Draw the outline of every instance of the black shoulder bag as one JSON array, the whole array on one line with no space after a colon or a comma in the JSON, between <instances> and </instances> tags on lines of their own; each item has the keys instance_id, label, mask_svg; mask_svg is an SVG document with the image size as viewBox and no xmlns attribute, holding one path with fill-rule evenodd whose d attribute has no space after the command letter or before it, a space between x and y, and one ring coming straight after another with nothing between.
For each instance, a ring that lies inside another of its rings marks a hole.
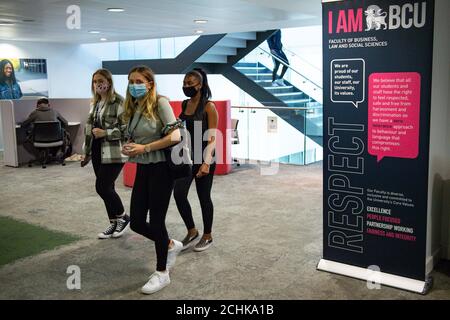
<instances>
[{"instance_id":1,"label":"black shoulder bag","mask_svg":"<svg viewBox=\"0 0 450 320\"><path fill-rule=\"evenodd\" d=\"M169 147L162 149L164 153L169 169L171 176L174 180L180 179L188 177L192 175L192 162L190 150L187 137L188 137L186 128L181 119L177 119L175 123L165 126L163 130L163 138L166 134L174 129L180 129L181 141Z\"/></svg>"}]
</instances>

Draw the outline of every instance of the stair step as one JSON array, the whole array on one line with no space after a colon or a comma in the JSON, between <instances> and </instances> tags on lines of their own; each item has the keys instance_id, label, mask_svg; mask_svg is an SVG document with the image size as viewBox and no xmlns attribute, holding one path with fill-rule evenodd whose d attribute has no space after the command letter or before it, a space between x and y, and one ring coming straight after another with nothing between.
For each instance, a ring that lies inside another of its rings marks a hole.
<instances>
[{"instance_id":1,"label":"stair step","mask_svg":"<svg viewBox=\"0 0 450 320\"><path fill-rule=\"evenodd\" d=\"M243 73L247 76L270 76L271 78L272 74L273 73Z\"/></svg>"},{"instance_id":2,"label":"stair step","mask_svg":"<svg viewBox=\"0 0 450 320\"><path fill-rule=\"evenodd\" d=\"M233 38L227 37L225 37L216 43L216 45L224 47L241 48L246 48L247 46L246 40Z\"/></svg>"},{"instance_id":3,"label":"stair step","mask_svg":"<svg viewBox=\"0 0 450 320\"><path fill-rule=\"evenodd\" d=\"M281 97L296 96L303 95L303 92L291 92L287 93L273 93L273 95L277 97Z\"/></svg>"},{"instance_id":4,"label":"stair step","mask_svg":"<svg viewBox=\"0 0 450 320\"><path fill-rule=\"evenodd\" d=\"M256 32L241 32L237 33L230 33L226 35L226 37L231 38L249 40L256 40Z\"/></svg>"},{"instance_id":5,"label":"stair step","mask_svg":"<svg viewBox=\"0 0 450 320\"><path fill-rule=\"evenodd\" d=\"M225 55L207 54L206 53L196 60L196 62L209 63L227 63L227 56Z\"/></svg>"},{"instance_id":6,"label":"stair step","mask_svg":"<svg viewBox=\"0 0 450 320\"><path fill-rule=\"evenodd\" d=\"M239 62L234 65L235 68L248 67L256 68L257 67L261 67L258 63L254 62ZM263 65L262 67L264 67Z\"/></svg>"},{"instance_id":7,"label":"stair step","mask_svg":"<svg viewBox=\"0 0 450 320\"><path fill-rule=\"evenodd\" d=\"M273 81L271 80L254 80L254 82L259 83L270 83Z\"/></svg>"},{"instance_id":8,"label":"stair step","mask_svg":"<svg viewBox=\"0 0 450 320\"><path fill-rule=\"evenodd\" d=\"M240 66L236 67L235 65L235 69L240 70L267 70L267 68L263 67L238 67Z\"/></svg>"},{"instance_id":9,"label":"stair step","mask_svg":"<svg viewBox=\"0 0 450 320\"><path fill-rule=\"evenodd\" d=\"M228 47L221 46L215 45L206 52L205 54L227 55L228 56L236 55L237 53L237 52L236 48Z\"/></svg>"},{"instance_id":10,"label":"stair step","mask_svg":"<svg viewBox=\"0 0 450 320\"><path fill-rule=\"evenodd\" d=\"M275 86L267 86L269 87L264 87L264 89L269 90L275 90L290 89L295 88L292 86L281 86L283 87Z\"/></svg>"}]
</instances>

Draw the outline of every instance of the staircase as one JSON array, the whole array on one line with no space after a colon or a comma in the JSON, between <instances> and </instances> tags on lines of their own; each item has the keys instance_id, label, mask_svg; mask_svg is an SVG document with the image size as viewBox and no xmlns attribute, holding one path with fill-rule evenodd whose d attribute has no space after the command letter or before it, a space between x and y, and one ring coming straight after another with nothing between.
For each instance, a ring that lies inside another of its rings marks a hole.
<instances>
[{"instance_id":1,"label":"staircase","mask_svg":"<svg viewBox=\"0 0 450 320\"><path fill-rule=\"evenodd\" d=\"M322 111L321 104L313 99L289 82L285 81L286 86L278 87L272 87L272 70L259 62L248 63L240 61L273 34L274 30L257 32L247 32L201 36L195 41L178 56L173 59L139 60L103 61L103 67L111 70L113 74L127 74L132 67L138 64L144 64L149 66L158 74L182 74L195 67L200 67L210 74L222 74L231 81L262 104L269 107L287 107L287 109L270 109L277 115L321 146L323 145L323 136ZM288 110L295 107L308 108L310 110Z\"/></svg>"},{"instance_id":2,"label":"staircase","mask_svg":"<svg viewBox=\"0 0 450 320\"><path fill-rule=\"evenodd\" d=\"M266 40L274 31L268 31L266 32L253 32L235 33L227 34L218 41L207 51L197 59L195 65L203 68L210 73L222 74L238 86L265 106L271 107L275 107L309 108L309 110L300 110L270 109L276 114L282 118L298 130L320 145L323 146L323 134L322 113L321 104L313 99L308 95L300 90L289 82L285 81L286 86L278 87L272 86L272 70L259 62L240 62L240 60Z\"/></svg>"},{"instance_id":3,"label":"staircase","mask_svg":"<svg viewBox=\"0 0 450 320\"><path fill-rule=\"evenodd\" d=\"M244 49L248 47L247 41L251 42L257 40L257 32L245 32L243 33L235 33L227 34L205 53L196 60L197 63L211 63L228 64L228 58L238 55L238 49Z\"/></svg>"},{"instance_id":4,"label":"staircase","mask_svg":"<svg viewBox=\"0 0 450 320\"><path fill-rule=\"evenodd\" d=\"M262 101L258 99L263 105L272 106L279 106L297 108L309 108L309 110L298 110L272 109L273 112L285 120L299 131L305 134L311 139L322 146L323 144L323 117L321 104L313 99L308 95L284 79L285 86L272 86L272 70L260 63L239 62L233 67L275 98L270 101ZM251 92L248 93L253 96Z\"/></svg>"}]
</instances>

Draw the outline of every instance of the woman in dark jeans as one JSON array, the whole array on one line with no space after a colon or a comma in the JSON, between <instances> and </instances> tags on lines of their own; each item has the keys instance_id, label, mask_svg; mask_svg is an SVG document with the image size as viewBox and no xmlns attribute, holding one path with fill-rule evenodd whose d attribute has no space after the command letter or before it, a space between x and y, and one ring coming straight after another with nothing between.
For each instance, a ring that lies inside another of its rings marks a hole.
<instances>
[{"instance_id":1,"label":"woman in dark jeans","mask_svg":"<svg viewBox=\"0 0 450 320\"><path fill-rule=\"evenodd\" d=\"M110 223L106 230L98 234L99 239L117 238L122 236L126 229L129 223L129 216L125 214L124 208L120 197L115 190L115 181L120 173L124 164L128 160L121 152L122 142L126 126L121 120L121 116L123 112L123 98L115 92L111 72L105 69L99 69L92 76L91 88L93 96L91 106L91 110L86 124L85 131L86 136L84 146L85 158L81 164L84 167L92 159L93 166L96 178L95 188L99 196L103 199L109 219Z\"/></svg>"},{"instance_id":2,"label":"woman in dark jeans","mask_svg":"<svg viewBox=\"0 0 450 320\"><path fill-rule=\"evenodd\" d=\"M218 114L214 103L210 101L211 95L206 73L201 69L194 69L185 75L183 83L183 91L190 99L183 101L182 107L182 111L179 118L185 121L191 140L190 144L192 152L193 168L192 176L175 181L174 195L178 209L188 231L186 236L183 241L183 251L192 245L199 235L198 231L193 220L191 207L187 198L191 184L195 180L197 192L200 203L202 213L204 229L202 238L194 245L194 250L198 252L208 249L212 243L213 204L211 198L211 192L215 167L215 137L218 121ZM202 137L202 141L193 141L197 136ZM193 134L195 130L202 130L197 135Z\"/></svg>"}]
</instances>

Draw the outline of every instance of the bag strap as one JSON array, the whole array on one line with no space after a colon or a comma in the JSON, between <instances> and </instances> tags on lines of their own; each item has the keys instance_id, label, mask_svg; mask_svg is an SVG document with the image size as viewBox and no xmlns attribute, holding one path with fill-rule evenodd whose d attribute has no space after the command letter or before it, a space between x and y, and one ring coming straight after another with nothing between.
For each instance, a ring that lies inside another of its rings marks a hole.
<instances>
[{"instance_id":1,"label":"bag strap","mask_svg":"<svg viewBox=\"0 0 450 320\"><path fill-rule=\"evenodd\" d=\"M182 111L184 114L187 107L188 100L184 100L182 103Z\"/></svg>"}]
</instances>

